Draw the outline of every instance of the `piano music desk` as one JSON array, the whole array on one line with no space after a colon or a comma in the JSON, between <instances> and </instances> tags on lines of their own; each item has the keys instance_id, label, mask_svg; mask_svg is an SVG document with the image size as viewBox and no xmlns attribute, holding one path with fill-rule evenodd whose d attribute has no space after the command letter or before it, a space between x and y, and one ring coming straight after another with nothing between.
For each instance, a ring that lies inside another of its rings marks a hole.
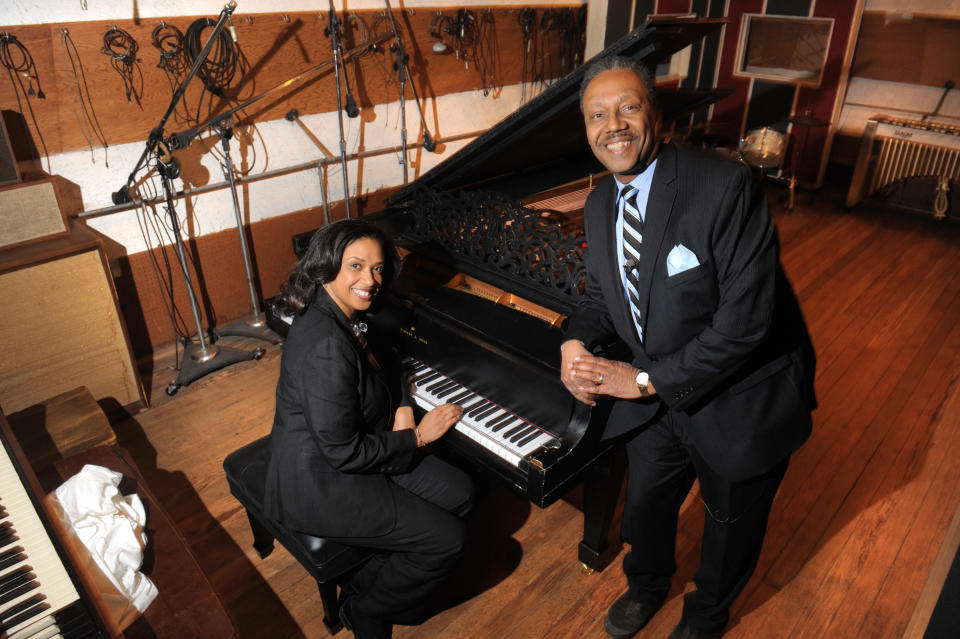
<instances>
[{"instance_id":1,"label":"piano music desk","mask_svg":"<svg viewBox=\"0 0 960 639\"><path fill-rule=\"evenodd\" d=\"M125 449L114 446L98 446L56 462L54 467L61 480L65 480L80 471L85 464L95 464L122 473L121 493L137 492L144 505L147 515L146 532L148 539L142 570L156 585L159 594L143 614L122 632L124 639L192 639L199 637L214 639L237 637L238 633L232 620L190 550L186 541L150 490L130 455Z\"/></svg>"}]
</instances>

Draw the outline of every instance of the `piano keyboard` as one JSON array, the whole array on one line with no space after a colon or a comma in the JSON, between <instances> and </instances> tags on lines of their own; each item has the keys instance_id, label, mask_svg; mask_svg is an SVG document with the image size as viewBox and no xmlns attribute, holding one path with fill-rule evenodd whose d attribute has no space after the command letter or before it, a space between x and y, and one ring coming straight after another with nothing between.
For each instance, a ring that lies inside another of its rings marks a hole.
<instances>
[{"instance_id":1,"label":"piano keyboard","mask_svg":"<svg viewBox=\"0 0 960 639\"><path fill-rule=\"evenodd\" d=\"M66 571L9 456L5 446L0 445L0 545L0 633L7 639L39 639L84 637L95 635L95 629L79 601L79 596L70 577Z\"/></svg>"},{"instance_id":2,"label":"piano keyboard","mask_svg":"<svg viewBox=\"0 0 960 639\"><path fill-rule=\"evenodd\" d=\"M554 436L417 360L410 358L404 362L413 369L413 400L425 412L445 403L455 404L463 407L463 414L453 428L511 465L518 467L523 458L540 448L558 439Z\"/></svg>"}]
</instances>

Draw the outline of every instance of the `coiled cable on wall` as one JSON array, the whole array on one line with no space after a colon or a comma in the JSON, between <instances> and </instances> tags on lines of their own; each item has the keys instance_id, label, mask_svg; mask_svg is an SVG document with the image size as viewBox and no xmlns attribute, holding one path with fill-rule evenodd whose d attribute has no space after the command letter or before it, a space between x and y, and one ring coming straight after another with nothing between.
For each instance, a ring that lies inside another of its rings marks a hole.
<instances>
[{"instance_id":1,"label":"coiled cable on wall","mask_svg":"<svg viewBox=\"0 0 960 639\"><path fill-rule=\"evenodd\" d=\"M7 70L17 101L19 113L25 114L23 102L25 102L36 131L37 138L44 154L47 158L48 172L52 173L49 156L42 133L36 118L31 99L33 96L43 100L45 96L40 86L39 76L33 59L28 49L11 33L0 33L0 62ZM31 133L24 117L23 124L27 139L31 139ZM22 80L23 76L28 79L28 87L24 88ZM32 86L36 80L37 90Z\"/></svg>"},{"instance_id":2,"label":"coiled cable on wall","mask_svg":"<svg viewBox=\"0 0 960 639\"><path fill-rule=\"evenodd\" d=\"M167 24L163 21L153 29L151 35L151 43L159 52L159 59L157 67L163 71L167 79L172 93L174 93L188 71L188 65L186 59L183 33L176 26ZM175 119L179 122L191 122L184 98L180 100L184 103L176 105L174 112Z\"/></svg>"},{"instance_id":3,"label":"coiled cable on wall","mask_svg":"<svg viewBox=\"0 0 960 639\"><path fill-rule=\"evenodd\" d=\"M127 32L114 26L103 35L103 45L101 52L110 57L112 66L122 78L124 85L126 97L128 102L136 101L137 105L142 107L140 100L143 88L143 77L138 65L137 55L139 47L135 39Z\"/></svg>"},{"instance_id":4,"label":"coiled cable on wall","mask_svg":"<svg viewBox=\"0 0 960 639\"><path fill-rule=\"evenodd\" d=\"M197 73L207 90L218 97L225 97L226 91L232 84L240 68L240 59L239 52L227 30L221 30L211 48L207 57L200 66ZM186 62L191 68L195 63L205 43L201 41L201 36L204 29L215 26L215 22L209 18L200 18L192 23L188 28L184 38Z\"/></svg>"}]
</instances>

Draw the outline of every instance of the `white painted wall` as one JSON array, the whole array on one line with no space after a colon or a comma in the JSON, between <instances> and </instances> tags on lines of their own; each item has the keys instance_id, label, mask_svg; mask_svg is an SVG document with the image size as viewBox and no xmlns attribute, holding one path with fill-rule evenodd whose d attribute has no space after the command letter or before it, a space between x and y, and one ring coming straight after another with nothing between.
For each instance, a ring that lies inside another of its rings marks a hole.
<instances>
[{"instance_id":1,"label":"white painted wall","mask_svg":"<svg viewBox=\"0 0 960 639\"><path fill-rule=\"evenodd\" d=\"M4 20L8 25L196 15L217 16L225 3L208 0L4 0ZM111 193L123 186L143 151L148 131L144 131L144 142L111 146L105 154L102 147L58 154L42 159L43 167L79 186L86 212L112 206ZM506 86L496 98L474 91L442 96L423 105L431 136L444 138L486 129L521 106L521 86ZM256 181L246 186L246 203L241 199L243 221L255 222L322 204L322 193L317 170L306 170ZM257 138L245 151L250 175L321 160L325 155L296 123L283 119L256 123ZM364 151L400 146L400 102L375 106L373 119L368 112L356 119L343 118L347 154L357 152L362 138ZM237 226L229 190L221 189L191 197L191 236L197 237ZM365 194L404 183L398 153L363 159L361 176L356 161L348 164L350 195ZM129 255L146 250L135 210L130 210L86 217L88 225L125 247ZM305 115L300 119L329 152L339 158L339 136L336 113ZM239 0L234 16L260 12L324 11L322 2L299 0L268 2L261 0ZM441 153L434 154L410 148L407 172L411 181L470 141L446 142ZM202 155L202 165L209 173L209 184L224 181L217 139L195 140L192 145L206 144L218 148ZM339 162L327 168L328 201L343 200L343 180ZM420 139L420 116L408 89L406 119L408 144ZM373 0L334 1L337 10L383 9L385 2ZM404 0L405 10L439 6L435 1ZM243 158L238 140L231 140L231 155L235 167L240 168ZM494 0L461 0L457 6L511 4ZM144 198L161 185L152 179L140 189ZM525 0L524 5L558 5L556 0ZM187 207L178 199L177 212L184 219ZM182 180L176 180L176 189L184 188ZM168 125L167 134L180 130ZM398 0L390 4L398 11Z\"/></svg>"},{"instance_id":2,"label":"white painted wall","mask_svg":"<svg viewBox=\"0 0 960 639\"><path fill-rule=\"evenodd\" d=\"M51 172L80 185L86 212L112 206L111 194L122 186L145 148L143 142L109 147L109 167L105 165L103 149L88 150L59 154L50 157ZM240 203L242 220L254 222L323 204L319 171L310 169L250 182ZM318 161L326 156L296 123L281 119L256 124L254 143L245 150L250 175ZM436 102L442 137L486 129L521 106L519 86L505 87L498 98L483 97L481 90L442 96ZM375 106L373 121L343 117L347 155L358 152L361 133L366 151L400 146L400 102ZM399 151L363 159L363 174L358 176L358 161L348 161L348 184L351 195L362 195L404 183ZM236 227L236 216L228 189L221 189L190 197L194 237ZM134 212L118 212L88 218L88 225L124 246L130 254L146 250ZM334 157L339 159L339 131L335 112L301 116L300 120ZM443 153L429 153L412 147L408 149L408 176L411 181L470 142L466 139L442 144ZM202 165L209 174L208 183L224 182L219 141L214 135L191 143L216 148L202 155ZM343 199L342 164L338 161L327 166L327 195L329 203ZM419 115L411 98L407 100L407 143L415 142L420 136ZM159 180L153 177L139 189L143 198L162 193ZM245 156L236 137L230 143L232 163L238 170ZM183 200L176 201L182 219L186 211ZM430 123L433 111L432 99L425 110ZM182 179L175 180L176 189L185 188Z\"/></svg>"}]
</instances>

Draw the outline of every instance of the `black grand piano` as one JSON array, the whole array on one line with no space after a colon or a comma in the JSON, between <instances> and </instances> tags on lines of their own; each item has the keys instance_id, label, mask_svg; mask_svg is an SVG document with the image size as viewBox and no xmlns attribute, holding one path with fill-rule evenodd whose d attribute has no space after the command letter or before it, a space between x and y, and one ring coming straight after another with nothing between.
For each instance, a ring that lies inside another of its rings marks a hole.
<instances>
[{"instance_id":1,"label":"black grand piano","mask_svg":"<svg viewBox=\"0 0 960 639\"><path fill-rule=\"evenodd\" d=\"M577 304L585 281L582 207L596 175L604 171L589 149L579 108L579 87L585 68L581 66L432 170L391 196L388 209L370 217L389 232L404 255L402 270L391 288L388 304L371 318L379 335L387 335L413 374L416 402L424 411L447 401L465 406L464 415L444 441L454 455L497 476L538 506L546 507L584 481L584 534L578 557L588 569L601 569L620 549L608 544L608 531L622 480L609 445L599 441L606 408L591 408L570 397L559 378L562 325ZM629 56L653 68L723 24L723 19L677 19L648 22L598 54ZM660 91L659 98L666 119L675 118L715 101L716 91ZM294 253L302 257L312 232L294 236ZM268 308L271 327L285 335L284 323Z\"/></svg>"}]
</instances>

